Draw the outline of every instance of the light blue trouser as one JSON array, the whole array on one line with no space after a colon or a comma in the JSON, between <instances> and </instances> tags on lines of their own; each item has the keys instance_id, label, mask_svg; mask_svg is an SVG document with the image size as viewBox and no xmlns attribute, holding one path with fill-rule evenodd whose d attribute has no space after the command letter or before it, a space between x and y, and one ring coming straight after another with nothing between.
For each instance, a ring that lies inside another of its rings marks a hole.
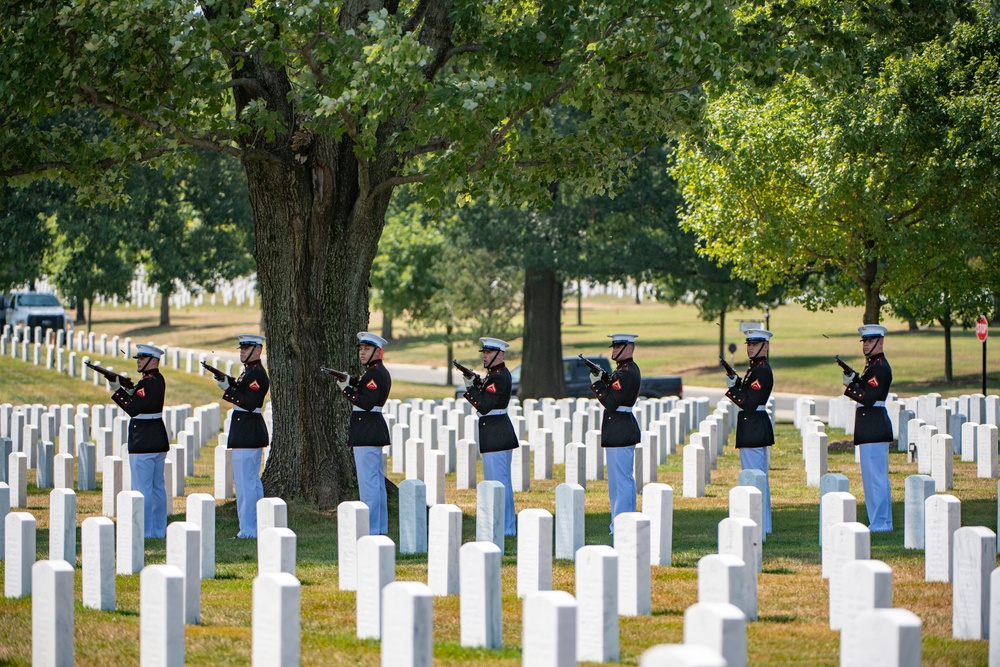
<instances>
[{"instance_id":1,"label":"light blue trouser","mask_svg":"<svg viewBox=\"0 0 1000 667\"><path fill-rule=\"evenodd\" d=\"M888 457L889 443L869 443L860 445L860 464L865 500L869 521L869 529L873 532L884 532L893 530L893 523L890 490L888 475Z\"/></svg>"},{"instance_id":2,"label":"light blue trouser","mask_svg":"<svg viewBox=\"0 0 1000 667\"><path fill-rule=\"evenodd\" d=\"M516 517L514 503L511 473L512 449L507 451L482 453L484 480L501 482L505 489L505 536L511 536L516 535Z\"/></svg>"},{"instance_id":3,"label":"light blue trouser","mask_svg":"<svg viewBox=\"0 0 1000 667\"><path fill-rule=\"evenodd\" d=\"M260 477L260 469L263 449L259 448L232 448L232 458L238 515L240 528L237 538L257 538L257 503L263 496L263 489Z\"/></svg>"},{"instance_id":4,"label":"light blue trouser","mask_svg":"<svg viewBox=\"0 0 1000 667\"><path fill-rule=\"evenodd\" d=\"M742 470L761 470L765 475L765 481L762 501L763 527L765 535L772 533L771 501L769 483L768 447L762 447L757 448L743 448L739 449Z\"/></svg>"},{"instance_id":5,"label":"light blue trouser","mask_svg":"<svg viewBox=\"0 0 1000 667\"><path fill-rule=\"evenodd\" d=\"M610 531L614 532L614 519L618 514L636 511L636 484L634 476L634 457L635 445L623 447L610 447L604 448L606 459L608 482L608 490L611 509L611 522Z\"/></svg>"},{"instance_id":6,"label":"light blue trouser","mask_svg":"<svg viewBox=\"0 0 1000 667\"><path fill-rule=\"evenodd\" d=\"M356 468L360 499L369 507L369 535L385 535L388 531L388 518L387 497L385 485L383 465L383 446L352 447Z\"/></svg>"},{"instance_id":7,"label":"light blue trouser","mask_svg":"<svg viewBox=\"0 0 1000 667\"><path fill-rule=\"evenodd\" d=\"M150 454L129 454L132 489L141 493L144 500L144 538L165 538L168 512L165 488L164 472L165 452Z\"/></svg>"}]
</instances>

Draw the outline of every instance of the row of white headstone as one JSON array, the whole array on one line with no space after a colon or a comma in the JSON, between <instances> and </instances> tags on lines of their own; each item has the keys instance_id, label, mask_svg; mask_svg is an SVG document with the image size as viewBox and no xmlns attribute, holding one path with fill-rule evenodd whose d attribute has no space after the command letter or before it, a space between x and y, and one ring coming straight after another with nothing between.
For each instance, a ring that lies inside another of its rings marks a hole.
<instances>
[{"instance_id":1,"label":"row of white headstone","mask_svg":"<svg viewBox=\"0 0 1000 667\"><path fill-rule=\"evenodd\" d=\"M944 397L935 392L902 399L891 392L884 403L892 424L894 437L898 438L901 451L908 440L906 426L910 419L920 419L923 424L935 425L940 433L950 435L956 439L960 438L963 423L1000 425L1000 395L966 394L955 397ZM857 403L848 397L841 395L829 400L827 422L830 427L844 429L848 435L853 434L854 417ZM794 425L801 430L809 419L817 415L817 405L814 397L804 396L795 400Z\"/></svg>"},{"instance_id":2,"label":"row of white headstone","mask_svg":"<svg viewBox=\"0 0 1000 667\"><path fill-rule=\"evenodd\" d=\"M577 660L608 662L618 660L618 617L651 613L650 565L670 563L658 561L656 544L665 532L667 545L672 524L672 490L666 485L650 484L643 491L643 513L621 515L616 519L614 546L577 546L570 555L559 556L560 519L559 488L555 521L545 509L523 509L518 516L517 594L525 599L523 647L524 664L575 664ZM824 501L827 536L823 562L831 567L830 627L842 630L842 664L920 665L920 620L908 611L891 609L891 570L884 563L868 560L868 528L853 522L853 496L833 492ZM761 492L756 487L738 486L730 490L730 517L719 523L719 552L699 560L699 601L685 612L685 644L708 646L731 665L747 665L745 621L757 619L757 574L761 568L760 533ZM456 506L438 505L430 509L427 592L432 595L460 594L461 637L464 646L500 647L500 560L503 550L503 486L483 481L477 499L477 541L461 545L461 512ZM399 638L378 613L385 587L394 580L395 545L385 536L367 537L367 506L355 501L338 507L340 587L357 591L357 634L364 638L382 638L398 648ZM566 593L551 594L554 532L556 556L576 559L576 599ZM974 618L983 597L966 591L955 598L955 618ZM976 561L969 557L965 580L972 581L995 562L995 550ZM876 634L850 621L881 609L874 621L882 631ZM429 648L433 630L427 627L421 645ZM408 656L420 655L419 647L407 645ZM412 627L401 629L402 636L413 637ZM417 659L402 664L430 664Z\"/></svg>"},{"instance_id":3,"label":"row of white headstone","mask_svg":"<svg viewBox=\"0 0 1000 667\"><path fill-rule=\"evenodd\" d=\"M393 472L403 473L406 478L424 481L428 506L445 501L445 474L455 473L456 489L470 489L476 486L476 462L479 455L476 429L477 415L469 414L451 399L445 399L440 405L419 400L389 405L383 413L392 431L391 464ZM520 415L522 406L511 407L512 419L522 437L520 447L512 453L512 481L514 491L528 491L532 480L553 479L553 465L565 464L565 482L585 487L587 481L603 479L605 463L599 427L603 406L591 399L542 400L542 410L535 410L537 402L529 398L523 407L529 416L526 421L532 425L525 434L525 418ZM685 495L701 497L734 426L736 412L724 399L710 416L708 399L681 400L670 398L650 401L636 410L643 438L635 450L635 476L640 485L656 481L658 469L687 437L691 444L685 447ZM573 421L556 415L572 409ZM464 420L464 438L458 439L459 429L456 425ZM556 427L554 431L541 425L550 422ZM698 464L697 451L702 451L702 463ZM411 432L428 437L410 437ZM580 441L571 440L579 432ZM396 423L397 418L410 423Z\"/></svg>"},{"instance_id":4,"label":"row of white headstone","mask_svg":"<svg viewBox=\"0 0 1000 667\"><path fill-rule=\"evenodd\" d=\"M85 382L90 381L95 386L106 386L107 382L103 376L89 369L85 363L95 360L89 356L116 359L120 356L126 367L120 373L129 376L133 349L132 337L124 337L78 333L74 336L67 336L63 330L44 332L44 344L40 328L36 327L32 337L22 328L5 325L0 340L0 356L6 356L39 366L73 377L78 377ZM208 373L202 364L207 363L231 376L239 360L236 354L211 354L190 349L157 345L164 350L160 368L178 370L203 376ZM108 370L117 372L113 365L102 365Z\"/></svg>"},{"instance_id":5,"label":"row of white headstone","mask_svg":"<svg viewBox=\"0 0 1000 667\"><path fill-rule=\"evenodd\" d=\"M140 574L140 664L146 667L162 665L181 667L184 663L184 625L201 623L201 580L215 578L215 499L207 494L193 494L187 498L187 521L169 523L166 542L166 565L144 565L143 496L134 490L119 493L117 524L105 517L89 517L82 523L82 606L107 612L116 610L116 575ZM72 490L58 489L51 493L49 560L35 561L35 519L29 512L6 513L0 534L5 562L5 597L32 596L32 664L38 667L71 667L74 663L73 599L76 556L75 494ZM253 584L253 664L262 667L299 665L300 628L299 613L299 583L295 576L295 534L287 528L287 510L281 499L265 498L258 502L258 575ZM3 506L6 485L0 483L0 510Z\"/></svg>"}]
</instances>

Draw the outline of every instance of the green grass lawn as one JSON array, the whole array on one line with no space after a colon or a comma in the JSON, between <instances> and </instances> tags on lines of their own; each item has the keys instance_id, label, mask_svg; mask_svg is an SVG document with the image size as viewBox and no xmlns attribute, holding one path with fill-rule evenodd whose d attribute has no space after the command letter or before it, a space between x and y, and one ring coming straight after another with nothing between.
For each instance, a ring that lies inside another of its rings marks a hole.
<instances>
[{"instance_id":1,"label":"green grass lawn","mask_svg":"<svg viewBox=\"0 0 1000 667\"><path fill-rule=\"evenodd\" d=\"M818 490L806 487L799 437L789 425L781 425L771 465L775 532L764 545L764 570L759 583L760 620L748 626L749 655L753 665L837 665L839 634L827 629L827 584L821 579L817 544ZM584 326L577 326L573 309L564 312L563 353L607 353L605 333L624 329L641 334L636 358L647 374L682 374L687 385L723 386L717 363L718 326L698 320L694 308L599 298L584 301ZM715 551L717 522L726 516L728 489L737 482L738 459L730 449L722 460L704 499L681 499L681 456L673 456L659 471L660 480L675 488L674 567L653 569L653 616L621 619L622 663L635 664L644 649L657 643L682 641L683 610L697 599L697 559ZM354 639L354 594L337 591L336 516L292 501L288 520L298 536L298 575L302 583L302 665L378 664L378 642ZM202 583L202 624L186 629L187 665L248 664L250 660L251 582L256 573L255 544L226 539L236 533L235 505L231 502L218 505L217 579ZM890 459L896 532L872 535L872 555L893 566L894 603L917 613L923 621L924 665L986 664L987 643L951 640L951 585L924 583L922 553L902 549L903 481L916 468L895 452ZM772 355L777 391L840 394L840 372L831 360L836 353L860 367L861 357L856 328L861 318L857 308L812 314L794 305L771 312ZM173 311L171 327L159 328L156 310L95 309L95 331L178 346L214 350L229 349L239 331L259 331L259 312L251 308L207 307ZM904 396L934 390L950 396L979 389L980 346L971 332L955 335L955 372L963 379L950 386L942 383L942 335L939 329L908 333L904 324L890 321L886 349L895 373L894 391ZM514 665L520 663L521 603L516 596L516 543L508 540L503 573L504 650L466 650L459 645L458 597L435 599L435 662L440 665ZM76 654L78 666L138 663L138 576L118 577L118 612L103 614L76 606ZM5 357L0 358L0 403L104 403L110 399L107 390ZM962 524L996 527L996 480L976 480L973 465L955 462L955 494L963 501ZM30 665L30 600L0 600L0 665ZM388 348L388 361L442 365L445 351L438 332L411 333L397 326L400 339ZM167 370L167 405L219 401L219 390L209 377ZM587 544L610 544L606 483L595 482L587 490ZM31 488L28 510L38 519L38 556L47 557L47 493ZM517 498L517 508L541 507L553 512L555 481L541 481ZM454 477L449 475L447 501L463 508L465 539L474 536L475 492L454 490ZM854 493L861 495L860 479L851 451L831 451L829 471L847 474ZM452 396L450 388L395 382L394 398ZM426 563L422 557L398 557L396 579L426 581ZM211 492L211 456L202 456L186 492ZM100 491L78 494L79 521L100 513ZM558 560L553 568L554 587L573 592L573 564ZM740 342L737 319L756 319L757 313L730 314L726 341ZM164 563L164 540L147 542L147 563ZM475 360L478 346L471 341L458 349L459 359ZM398 538L394 504L390 512L390 537ZM991 364L991 392L998 382L995 362ZM122 370L133 362L102 360ZM556 481L564 476L562 466L555 466ZM514 357L518 357L521 341L514 340ZM377 315L370 326L378 331Z\"/></svg>"},{"instance_id":2,"label":"green grass lawn","mask_svg":"<svg viewBox=\"0 0 1000 667\"><path fill-rule=\"evenodd\" d=\"M751 665L838 665L839 635L827 626L827 583L820 577L817 489L806 487L799 437L791 425L778 425L778 442L772 456L773 533L764 544L764 571L759 578L759 621L748 623L748 647ZM740 467L734 449L728 448L703 499L681 498L681 455L674 455L658 470L659 480L675 488L673 567L653 567L652 616L620 619L622 664L636 664L641 653L652 644L682 642L684 609L697 600L697 559L716 550L717 523L727 515L728 490L735 484ZM355 594L337 590L336 516L293 501L289 508L289 525L298 535L298 576L302 583L302 665L379 665L379 643L354 639ZM237 532L234 502L219 503L217 519L217 579L202 582L202 625L186 627L187 665L246 665L251 659L251 584L256 572L255 542L227 539ZM896 532L872 535L872 557L886 561L893 569L894 605L914 611L923 621L923 665L975 665L987 663L988 642L951 639L951 584L923 582L923 553L903 549L903 488L905 476L917 473L901 453L890 457ZM462 648L459 644L459 597L434 599L436 665L519 665L522 603L516 596L516 540L508 538L502 571L504 649L493 651ZM139 647L139 576L117 577L117 613L102 613L75 606L76 665L137 664ZM962 525L996 526L996 481L976 479L974 464L955 462L955 493L962 501ZM0 600L0 665L30 665L30 600ZM606 482L589 482L586 494L587 544L611 544ZM565 473L562 466L555 466L555 480L532 482L532 491L516 495L517 510L537 506L554 512L554 489ZM829 469L849 476L852 492L859 496L858 517L866 522L859 475L851 450L835 448L830 454ZM448 475L446 501L462 508L464 540L474 539L475 492L454 490L454 476ZM46 558L48 539L47 494L31 487L28 509L38 520L38 558ZM426 559L421 556L397 556L396 580L426 581ZM211 492L211 459L207 450L196 464L196 476L188 478L186 492ZM573 563L556 560L553 570L554 588L574 592ZM99 491L78 494L78 521L101 512ZM147 541L146 564L165 563L165 540ZM390 537L398 541L397 510L390 502ZM183 520L183 500L177 499L171 520ZM79 602L81 581L76 581Z\"/></svg>"}]
</instances>

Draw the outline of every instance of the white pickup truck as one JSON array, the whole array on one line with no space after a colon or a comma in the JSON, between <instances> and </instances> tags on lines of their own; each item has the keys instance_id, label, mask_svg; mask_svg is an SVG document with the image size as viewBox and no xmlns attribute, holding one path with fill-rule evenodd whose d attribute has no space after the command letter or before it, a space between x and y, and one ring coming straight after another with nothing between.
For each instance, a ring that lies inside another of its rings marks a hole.
<instances>
[{"instance_id":1,"label":"white pickup truck","mask_svg":"<svg viewBox=\"0 0 1000 667\"><path fill-rule=\"evenodd\" d=\"M40 327L43 336L47 329L60 330L66 327L68 320L65 310L55 295L51 293L33 292L15 292L5 296L4 310L5 322L13 328L25 329L30 340L33 336L35 327Z\"/></svg>"}]
</instances>

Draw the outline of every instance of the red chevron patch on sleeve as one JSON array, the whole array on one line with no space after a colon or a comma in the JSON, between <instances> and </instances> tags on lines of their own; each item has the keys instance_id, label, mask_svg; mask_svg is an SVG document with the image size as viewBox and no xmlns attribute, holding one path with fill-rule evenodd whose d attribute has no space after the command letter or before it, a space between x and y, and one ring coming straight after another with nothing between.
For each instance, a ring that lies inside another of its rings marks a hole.
<instances>
[{"instance_id":1,"label":"red chevron patch on sleeve","mask_svg":"<svg viewBox=\"0 0 1000 667\"><path fill-rule=\"evenodd\" d=\"M255 391L260 389L259 383L255 380L248 385L250 389Z\"/></svg>"},{"instance_id":2,"label":"red chevron patch on sleeve","mask_svg":"<svg viewBox=\"0 0 1000 667\"><path fill-rule=\"evenodd\" d=\"M378 386L375 380L372 377L366 385L366 388L369 389L373 390L378 389Z\"/></svg>"},{"instance_id":3,"label":"red chevron patch on sleeve","mask_svg":"<svg viewBox=\"0 0 1000 667\"><path fill-rule=\"evenodd\" d=\"M140 397L144 397L145 395L145 390L144 388L140 388L136 390L136 395Z\"/></svg>"},{"instance_id":4,"label":"red chevron patch on sleeve","mask_svg":"<svg viewBox=\"0 0 1000 667\"><path fill-rule=\"evenodd\" d=\"M762 386L759 380L760 379L756 379L750 385L751 389L756 390L761 390Z\"/></svg>"},{"instance_id":5,"label":"red chevron patch on sleeve","mask_svg":"<svg viewBox=\"0 0 1000 667\"><path fill-rule=\"evenodd\" d=\"M613 390L621 390L622 386L620 380L621 379L616 379L611 386Z\"/></svg>"},{"instance_id":6,"label":"red chevron patch on sleeve","mask_svg":"<svg viewBox=\"0 0 1000 667\"><path fill-rule=\"evenodd\" d=\"M879 387L878 383L877 378L873 376L873 377L868 380L868 384L873 387Z\"/></svg>"},{"instance_id":7,"label":"red chevron patch on sleeve","mask_svg":"<svg viewBox=\"0 0 1000 667\"><path fill-rule=\"evenodd\" d=\"M487 385L485 389L486 392L491 393L496 393L496 389L495 385L491 383L491 384Z\"/></svg>"}]
</instances>

